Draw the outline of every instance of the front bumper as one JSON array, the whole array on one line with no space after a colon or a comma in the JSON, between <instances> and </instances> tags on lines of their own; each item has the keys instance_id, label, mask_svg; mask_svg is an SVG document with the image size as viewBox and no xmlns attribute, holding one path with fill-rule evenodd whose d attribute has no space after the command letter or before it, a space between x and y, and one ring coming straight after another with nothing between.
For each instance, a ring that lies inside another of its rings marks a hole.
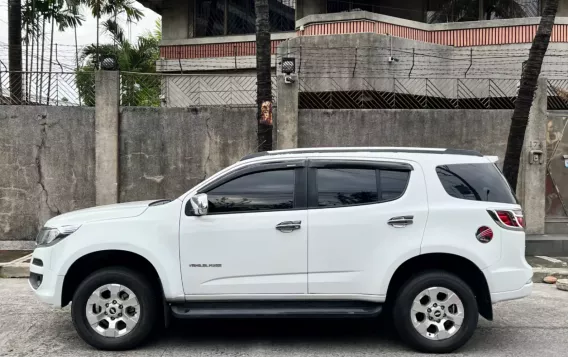
<instances>
[{"instance_id":1,"label":"front bumper","mask_svg":"<svg viewBox=\"0 0 568 357\"><path fill-rule=\"evenodd\" d=\"M57 276L50 268L51 253L52 247L42 247L34 250L30 265L30 275L29 284L32 289L38 298L42 301L49 304L60 307L61 305L61 299L64 276ZM42 283L38 284L38 279Z\"/></svg>"}]
</instances>

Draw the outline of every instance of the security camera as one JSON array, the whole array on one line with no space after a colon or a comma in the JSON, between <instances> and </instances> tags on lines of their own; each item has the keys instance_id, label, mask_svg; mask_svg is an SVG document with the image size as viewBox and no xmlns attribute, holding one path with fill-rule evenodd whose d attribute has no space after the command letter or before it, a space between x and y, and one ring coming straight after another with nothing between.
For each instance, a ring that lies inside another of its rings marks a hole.
<instances>
[{"instance_id":1,"label":"security camera","mask_svg":"<svg viewBox=\"0 0 568 357\"><path fill-rule=\"evenodd\" d=\"M290 75L286 75L284 79L284 82L287 84L291 84L295 82L295 78L294 78Z\"/></svg>"}]
</instances>

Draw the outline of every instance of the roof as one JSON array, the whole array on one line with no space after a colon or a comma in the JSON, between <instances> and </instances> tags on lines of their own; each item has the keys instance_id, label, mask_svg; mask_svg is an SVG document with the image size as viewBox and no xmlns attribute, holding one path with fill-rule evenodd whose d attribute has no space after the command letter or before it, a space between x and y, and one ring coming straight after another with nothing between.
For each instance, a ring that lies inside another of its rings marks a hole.
<instances>
[{"instance_id":1,"label":"roof","mask_svg":"<svg viewBox=\"0 0 568 357\"><path fill-rule=\"evenodd\" d=\"M323 148L303 148L283 150L269 151L261 152L250 154L242 158L241 161L267 156L294 155L308 154L347 153L351 154L356 153L366 154L381 153L423 154L450 155L456 155L482 157L484 156L476 150L433 148L394 147L325 147Z\"/></svg>"}]
</instances>

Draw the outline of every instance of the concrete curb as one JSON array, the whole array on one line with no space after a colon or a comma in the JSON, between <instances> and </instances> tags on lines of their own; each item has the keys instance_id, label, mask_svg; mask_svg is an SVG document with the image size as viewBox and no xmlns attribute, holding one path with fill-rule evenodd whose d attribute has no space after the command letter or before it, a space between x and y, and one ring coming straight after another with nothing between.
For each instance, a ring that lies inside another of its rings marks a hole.
<instances>
[{"instance_id":1,"label":"concrete curb","mask_svg":"<svg viewBox=\"0 0 568 357\"><path fill-rule=\"evenodd\" d=\"M564 268L549 268L533 267L533 276L532 281L535 283L543 283L543 279L547 276L553 276L559 279L568 279L568 269Z\"/></svg>"},{"instance_id":2,"label":"concrete curb","mask_svg":"<svg viewBox=\"0 0 568 357\"><path fill-rule=\"evenodd\" d=\"M4 265L0 266L0 278L29 278L29 264L21 263L17 263L13 264Z\"/></svg>"}]
</instances>

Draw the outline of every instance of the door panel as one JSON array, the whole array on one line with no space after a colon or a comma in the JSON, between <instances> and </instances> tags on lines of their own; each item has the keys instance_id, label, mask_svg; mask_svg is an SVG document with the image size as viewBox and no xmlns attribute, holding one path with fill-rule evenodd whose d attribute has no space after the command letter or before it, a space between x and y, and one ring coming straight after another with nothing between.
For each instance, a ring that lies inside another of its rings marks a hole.
<instances>
[{"instance_id":1,"label":"door panel","mask_svg":"<svg viewBox=\"0 0 568 357\"><path fill-rule=\"evenodd\" d=\"M309 186L310 208L308 212L309 225L308 230L308 293L313 294L369 294L376 295L387 294L381 288L385 274L404 256L418 255L428 213L425 184L423 174L419 165L413 164L413 170L405 173L400 171L378 170L372 177L372 171L365 173L355 170L343 173L346 180L343 190L333 195L341 180L327 175L320 175L318 184L317 169L310 167ZM377 179L377 187L375 191L372 187L373 176ZM324 191L315 202L319 187ZM394 217L395 223L388 223ZM405 179L410 174L407 185ZM365 188L358 192L358 187Z\"/></svg>"},{"instance_id":2,"label":"door panel","mask_svg":"<svg viewBox=\"0 0 568 357\"><path fill-rule=\"evenodd\" d=\"M210 185L206 188L209 204L209 213L203 216L193 216L190 209L180 220L180 258L185 294L307 294L307 241L306 172L302 163L269 164L256 166L253 170L231 175L228 180L220 178L218 185Z\"/></svg>"},{"instance_id":3,"label":"door panel","mask_svg":"<svg viewBox=\"0 0 568 357\"><path fill-rule=\"evenodd\" d=\"M180 246L183 281L186 294L269 294L307 293L307 264L306 260L307 248L307 210L293 211L247 213L193 217L182 216L180 231ZM286 221L301 221L302 227L289 233L284 233L276 229L277 224ZM208 267L194 266L207 264L222 265L218 267Z\"/></svg>"}]
</instances>

